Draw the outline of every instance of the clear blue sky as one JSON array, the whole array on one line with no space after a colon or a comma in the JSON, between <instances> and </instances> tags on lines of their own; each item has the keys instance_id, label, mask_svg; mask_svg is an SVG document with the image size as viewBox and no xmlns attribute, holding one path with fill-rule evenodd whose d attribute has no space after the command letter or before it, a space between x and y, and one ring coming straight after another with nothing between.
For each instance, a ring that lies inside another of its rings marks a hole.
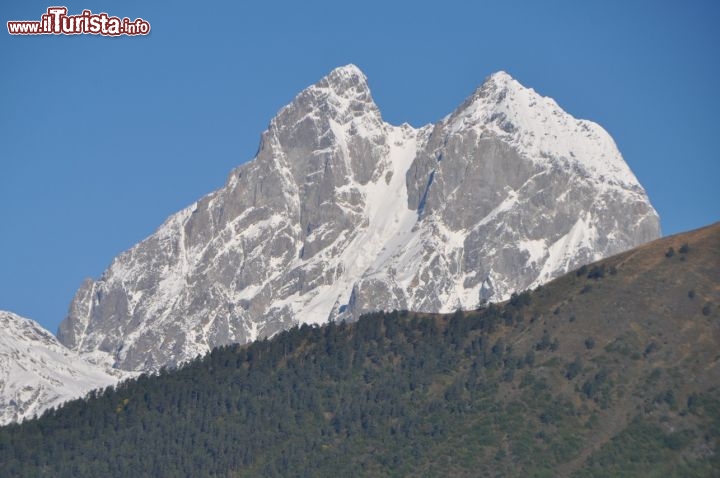
<instances>
[{"instance_id":1,"label":"clear blue sky","mask_svg":"<svg viewBox=\"0 0 720 478\"><path fill-rule=\"evenodd\" d=\"M658 210L665 235L698 227L720 220L718 140L720 136L720 2L602 1L485 1L469 2L375 1L195 2L101 1L65 2L71 15L86 10L149 20L153 32L147 37L52 36L16 37L6 33L6 20L37 20L53 2L1 2L0 51L0 307L34 319L54 332L83 277L98 277L116 255L153 232L167 216L222 185L230 169L254 157L260 135L277 110L336 66L354 62L365 72L386 122L422 125L447 115L492 72L504 69L525 85L553 98L572 115L598 122L609 131Z\"/></svg>"}]
</instances>

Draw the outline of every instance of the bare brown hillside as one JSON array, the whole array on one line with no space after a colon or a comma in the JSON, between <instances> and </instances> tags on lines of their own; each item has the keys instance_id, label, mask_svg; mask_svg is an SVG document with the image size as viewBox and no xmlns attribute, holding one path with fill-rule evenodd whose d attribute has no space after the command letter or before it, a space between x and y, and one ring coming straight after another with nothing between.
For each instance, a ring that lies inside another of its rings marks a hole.
<instances>
[{"instance_id":1,"label":"bare brown hillside","mask_svg":"<svg viewBox=\"0 0 720 478\"><path fill-rule=\"evenodd\" d=\"M588 446L576 457L558 469L565 475L585 465L588 458L626 429L632 419L639 418L655 423L665 430L695 429L699 419L688 413L688 406L697 395L710 393L717 398L720 381L720 222L708 227L661 239L580 269L549 283L532 294L532 300L524 313L533 323L522 331L508 330L507 341L518 349L531 349L546 333L558 348L549 360L535 371L553 383L553 388L570 399L587 419L593 421L593 433L588 435ZM707 445L700 440L686 452L702 454Z\"/></svg>"}]
</instances>

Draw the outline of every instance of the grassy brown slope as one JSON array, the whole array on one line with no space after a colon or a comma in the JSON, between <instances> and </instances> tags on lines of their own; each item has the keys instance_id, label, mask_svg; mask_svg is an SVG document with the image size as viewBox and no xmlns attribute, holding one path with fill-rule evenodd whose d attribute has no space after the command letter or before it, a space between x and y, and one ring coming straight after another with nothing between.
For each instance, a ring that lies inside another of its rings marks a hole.
<instances>
[{"instance_id":1,"label":"grassy brown slope","mask_svg":"<svg viewBox=\"0 0 720 478\"><path fill-rule=\"evenodd\" d=\"M707 393L720 385L720 223L694 231L661 239L586 267L548 283L533 294L532 302L523 312L532 322L531 327L507 331L507 341L517 350L529 350L540 342L545 331L558 347L549 366L537 368L535 372L547 379L553 389L573 402L586 422L592 419L592 432L585 435L583 451L556 470L565 476L587 464L588 458L624 430L633 419L639 417L657 424L666 430L694 429L698 439L687 451L688 455L703 453L705 445L697 429L699 418L687 414L687 402L695 396ZM514 382L505 392L510 398L517 390ZM576 374L567 372L573 362L578 365ZM667 254L671 247L675 253Z\"/></svg>"}]
</instances>

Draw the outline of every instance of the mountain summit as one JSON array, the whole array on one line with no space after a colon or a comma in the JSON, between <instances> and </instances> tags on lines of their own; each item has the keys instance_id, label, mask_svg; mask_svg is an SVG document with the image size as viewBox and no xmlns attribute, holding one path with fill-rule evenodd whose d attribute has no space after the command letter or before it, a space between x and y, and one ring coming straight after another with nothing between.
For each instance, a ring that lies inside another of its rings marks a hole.
<instances>
[{"instance_id":1,"label":"mountain summit","mask_svg":"<svg viewBox=\"0 0 720 478\"><path fill-rule=\"evenodd\" d=\"M363 74L354 64L338 68L302 92L272 119L255 158L233 170L224 186L169 218L155 233L116 258L100 278L82 283L57 334L61 342L79 353L104 353L117 367L128 370L152 370L181 363L222 344L241 343L272 335L299 322L320 323L334 319L355 319L365 312L381 309L403 309L446 312L458 308L475 308L484 300L502 300L515 291L538 285L577 266L624 250L659 237L659 218L608 134L596 124L569 116L551 99L542 97L502 72L492 75L454 112L436 124L417 129L384 123Z\"/></svg>"}]
</instances>

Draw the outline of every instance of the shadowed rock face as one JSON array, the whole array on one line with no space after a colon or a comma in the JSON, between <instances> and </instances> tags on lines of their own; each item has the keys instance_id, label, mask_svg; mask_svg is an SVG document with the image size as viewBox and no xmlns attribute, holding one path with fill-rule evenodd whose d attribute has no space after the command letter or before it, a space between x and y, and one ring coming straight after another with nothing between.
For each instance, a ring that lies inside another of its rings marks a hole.
<instances>
[{"instance_id":1,"label":"shadowed rock face","mask_svg":"<svg viewBox=\"0 0 720 478\"><path fill-rule=\"evenodd\" d=\"M62 343L79 352L106 352L120 369L153 371L164 365L174 366L218 345L267 337L298 322L319 323L332 319L350 319L370 310L404 308L425 311L445 311L476 307L482 299L499 300L518 290L536 285L579 265L635 246L660 236L658 218L643 190L604 130L594 123L573 119L553 101L525 88L503 72L491 76L469 99L443 121L418 129L384 123L361 71L351 65L337 69L302 92L269 123L256 158L232 171L225 186L169 218L153 235L117 257L98 280L84 282L57 334Z\"/></svg>"}]
</instances>

